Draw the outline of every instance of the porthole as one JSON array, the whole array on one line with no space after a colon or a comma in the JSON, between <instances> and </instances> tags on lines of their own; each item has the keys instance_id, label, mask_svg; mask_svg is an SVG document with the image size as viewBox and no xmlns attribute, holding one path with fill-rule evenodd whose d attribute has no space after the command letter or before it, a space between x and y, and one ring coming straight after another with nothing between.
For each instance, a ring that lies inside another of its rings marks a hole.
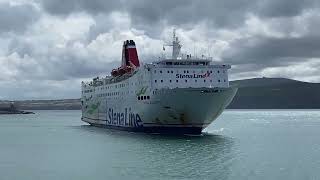
<instances>
[{"instance_id":1,"label":"porthole","mask_svg":"<svg viewBox=\"0 0 320 180\"><path fill-rule=\"evenodd\" d=\"M184 81L187 83L187 80Z\"/></svg>"},{"instance_id":2,"label":"porthole","mask_svg":"<svg viewBox=\"0 0 320 180\"><path fill-rule=\"evenodd\" d=\"M163 83L163 80L161 80L161 83Z\"/></svg>"},{"instance_id":3,"label":"porthole","mask_svg":"<svg viewBox=\"0 0 320 180\"><path fill-rule=\"evenodd\" d=\"M217 71L217 73L220 73L220 71Z\"/></svg>"},{"instance_id":4,"label":"porthole","mask_svg":"<svg viewBox=\"0 0 320 180\"><path fill-rule=\"evenodd\" d=\"M203 81L206 82L206 80Z\"/></svg>"},{"instance_id":5,"label":"porthole","mask_svg":"<svg viewBox=\"0 0 320 180\"><path fill-rule=\"evenodd\" d=\"M178 80L175 81L178 83Z\"/></svg>"},{"instance_id":6,"label":"porthole","mask_svg":"<svg viewBox=\"0 0 320 180\"><path fill-rule=\"evenodd\" d=\"M159 72L162 73L162 71Z\"/></svg>"},{"instance_id":7,"label":"porthole","mask_svg":"<svg viewBox=\"0 0 320 180\"><path fill-rule=\"evenodd\" d=\"M218 82L221 82L221 80L218 80Z\"/></svg>"},{"instance_id":8,"label":"porthole","mask_svg":"<svg viewBox=\"0 0 320 180\"><path fill-rule=\"evenodd\" d=\"M155 83L157 83L157 80L155 80Z\"/></svg>"},{"instance_id":9,"label":"porthole","mask_svg":"<svg viewBox=\"0 0 320 180\"><path fill-rule=\"evenodd\" d=\"M172 81L173 80L169 80L170 84Z\"/></svg>"}]
</instances>

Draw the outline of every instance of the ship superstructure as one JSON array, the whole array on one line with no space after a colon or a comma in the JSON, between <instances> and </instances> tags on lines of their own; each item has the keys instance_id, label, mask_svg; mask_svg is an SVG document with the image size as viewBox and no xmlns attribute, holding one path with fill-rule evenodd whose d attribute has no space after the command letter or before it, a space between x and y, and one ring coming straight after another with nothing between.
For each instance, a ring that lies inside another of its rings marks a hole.
<instances>
[{"instance_id":1,"label":"ship superstructure","mask_svg":"<svg viewBox=\"0 0 320 180\"><path fill-rule=\"evenodd\" d=\"M113 70L110 75L103 78L98 77L89 82L82 82L82 95L81 99L82 107L82 120L92 125L134 131L138 131L156 133L200 134L204 128L217 118L232 100L237 89L229 87L228 70L232 66L223 64L213 64L212 59L198 58L193 58L190 54L183 59L180 54L181 45L174 32L172 43L172 58L168 59L162 59L149 64L141 65L134 40L126 40L123 45L121 67Z\"/></svg>"}]
</instances>

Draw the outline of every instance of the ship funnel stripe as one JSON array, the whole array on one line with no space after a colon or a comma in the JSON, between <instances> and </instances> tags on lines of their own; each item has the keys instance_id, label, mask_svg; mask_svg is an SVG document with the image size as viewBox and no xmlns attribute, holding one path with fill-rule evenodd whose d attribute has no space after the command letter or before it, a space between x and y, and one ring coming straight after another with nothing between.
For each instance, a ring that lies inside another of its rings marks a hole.
<instances>
[{"instance_id":1,"label":"ship funnel stripe","mask_svg":"<svg viewBox=\"0 0 320 180\"><path fill-rule=\"evenodd\" d=\"M128 49L129 48L136 48L136 46L134 45L129 45L125 47Z\"/></svg>"}]
</instances>

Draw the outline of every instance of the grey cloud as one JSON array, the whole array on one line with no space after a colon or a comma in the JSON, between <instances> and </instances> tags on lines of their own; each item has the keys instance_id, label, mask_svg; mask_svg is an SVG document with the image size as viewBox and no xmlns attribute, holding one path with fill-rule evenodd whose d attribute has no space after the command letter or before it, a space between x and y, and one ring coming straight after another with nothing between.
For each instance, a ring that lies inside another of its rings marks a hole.
<instances>
[{"instance_id":1,"label":"grey cloud","mask_svg":"<svg viewBox=\"0 0 320 180\"><path fill-rule=\"evenodd\" d=\"M307 9L317 8L318 7L319 8L320 3L316 0L263 0L258 2L257 6L256 13L262 17L289 17L296 16L300 14Z\"/></svg>"},{"instance_id":2,"label":"grey cloud","mask_svg":"<svg viewBox=\"0 0 320 180\"><path fill-rule=\"evenodd\" d=\"M239 40L231 44L231 48L227 50L223 53L222 58L226 62L237 66L231 71L234 73L241 73L248 72L246 73L258 72L266 68L273 67L288 67L305 61L312 58L320 58L320 36L315 37L288 38L284 38L256 37L252 39L245 39Z\"/></svg>"},{"instance_id":3,"label":"grey cloud","mask_svg":"<svg viewBox=\"0 0 320 180\"><path fill-rule=\"evenodd\" d=\"M10 32L17 33L21 33L25 31L27 27L28 27L39 18L40 14L37 9L33 6L29 4L15 5L11 5L8 3L0 3L0 33Z\"/></svg>"},{"instance_id":4,"label":"grey cloud","mask_svg":"<svg viewBox=\"0 0 320 180\"><path fill-rule=\"evenodd\" d=\"M200 1L186 0L178 0L174 1L166 0L159 1L137 0L127 1L125 6L126 12L129 12L134 26L143 29L148 29L148 32L152 32L152 29L162 28L166 25L172 25L187 28L192 28L196 24L200 22L205 22L212 27L227 28L234 28L241 25L245 19L247 12L251 6L250 0L239 0L235 1L229 0L222 1L216 0L204 0Z\"/></svg>"},{"instance_id":5,"label":"grey cloud","mask_svg":"<svg viewBox=\"0 0 320 180\"><path fill-rule=\"evenodd\" d=\"M236 28L243 24L248 13L253 13L261 17L272 17L286 17L297 16L306 9L319 8L319 3L315 0L284 0L280 1L276 0L262 0L258 1L252 0L227 0L223 1L217 0L203 0L199 1L189 0L164 0L160 1L138 0L107 1L101 0L94 0L90 1L84 0L70 0L66 1L58 0L44 0L40 2L46 10L52 14L65 15L75 12L84 11L93 14L108 14L114 11L120 11L129 14L133 22L132 26L144 29L154 29L163 27L163 22L173 25L189 27L196 23L203 21L214 26L221 28Z\"/></svg>"},{"instance_id":6,"label":"grey cloud","mask_svg":"<svg viewBox=\"0 0 320 180\"><path fill-rule=\"evenodd\" d=\"M69 42L65 48L56 48L52 47L46 52L37 52L37 43L30 43L26 42L24 38L14 38L9 45L9 49L6 55L8 57L14 54L17 54L19 60L16 60L16 62L12 61L11 66L12 70L16 71L18 73L12 78L16 79L41 80L55 80L59 81L72 79L93 77L99 75L105 75L109 74L114 67L116 67L119 62L115 60L113 62L112 60L106 61L102 58L92 53L84 53L85 55L78 52L81 51L87 51L86 48L80 50L73 47L75 42ZM119 58L120 56L120 49L119 51ZM21 61L22 61L27 63L21 63Z\"/></svg>"},{"instance_id":7,"label":"grey cloud","mask_svg":"<svg viewBox=\"0 0 320 180\"><path fill-rule=\"evenodd\" d=\"M95 0L44 0L40 0L41 3L45 10L52 14L59 15L66 15L70 14L74 12L79 12L83 11L87 12L91 14L105 13L107 14L111 11L113 11L120 8L121 2L117 0L115 1Z\"/></svg>"}]
</instances>

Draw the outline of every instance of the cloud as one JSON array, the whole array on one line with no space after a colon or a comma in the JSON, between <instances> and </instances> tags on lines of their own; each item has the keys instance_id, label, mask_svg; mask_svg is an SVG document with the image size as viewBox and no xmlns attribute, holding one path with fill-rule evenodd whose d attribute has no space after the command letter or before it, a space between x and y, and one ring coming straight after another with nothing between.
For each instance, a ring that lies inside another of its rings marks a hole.
<instances>
[{"instance_id":1,"label":"cloud","mask_svg":"<svg viewBox=\"0 0 320 180\"><path fill-rule=\"evenodd\" d=\"M0 30L0 34L3 33L22 33L35 22L36 22L40 15L39 11L33 6L30 4L11 4L7 2L3 2L2 4L0 1Z\"/></svg>"},{"instance_id":2,"label":"cloud","mask_svg":"<svg viewBox=\"0 0 320 180\"><path fill-rule=\"evenodd\" d=\"M232 43L229 51L226 50L223 58L228 62L235 64L260 64L266 66L273 65L288 64L296 61L300 61L301 59L306 58L320 57L320 53L319 49L320 45L320 36L315 37L311 37L289 38L277 38L261 37L257 37L246 39L241 39L236 41Z\"/></svg>"},{"instance_id":3,"label":"cloud","mask_svg":"<svg viewBox=\"0 0 320 180\"><path fill-rule=\"evenodd\" d=\"M320 58L316 59L312 58L305 61L302 61L296 64L290 66L278 67L268 67L261 71L261 75L263 76L270 77L282 77L294 79L297 79L305 81L314 82L320 82L320 71L319 73L320 65Z\"/></svg>"},{"instance_id":4,"label":"cloud","mask_svg":"<svg viewBox=\"0 0 320 180\"><path fill-rule=\"evenodd\" d=\"M280 1L274 0L263 0L261 1L256 1L258 2L256 12L259 16L264 17L274 18L275 17L291 17L298 16L304 11L310 10L311 9L315 7L319 7L319 2L314 0L302 0L304 1L298 0L284 0Z\"/></svg>"},{"instance_id":5,"label":"cloud","mask_svg":"<svg viewBox=\"0 0 320 180\"><path fill-rule=\"evenodd\" d=\"M63 16L71 14L75 12L82 12L84 11L91 14L106 13L108 13L115 10L119 8L121 4L121 1L115 1L95 0L89 0L91 1L85 0L70 0L66 1L62 0L40 0L41 4L44 8L44 9L50 13L55 15L59 15Z\"/></svg>"}]
</instances>

